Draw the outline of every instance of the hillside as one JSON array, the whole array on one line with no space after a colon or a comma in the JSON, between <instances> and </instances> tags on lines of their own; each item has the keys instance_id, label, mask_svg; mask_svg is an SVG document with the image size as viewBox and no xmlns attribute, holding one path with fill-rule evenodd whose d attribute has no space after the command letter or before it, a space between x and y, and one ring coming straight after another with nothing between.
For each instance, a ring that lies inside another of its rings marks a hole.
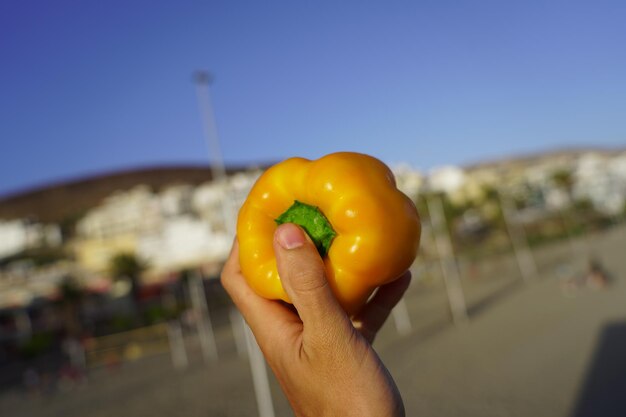
<instances>
[{"instance_id":1,"label":"hillside","mask_svg":"<svg viewBox=\"0 0 626 417\"><path fill-rule=\"evenodd\" d=\"M0 219L22 218L26 217L43 222L60 222L71 221L115 191L128 189L139 184L145 184L157 190L167 185L177 183L198 184L211 179L211 172L208 166L178 165L180 166L161 166L133 169L91 176L40 187L7 196L0 196ZM481 167L515 164L531 164L539 161L562 156L576 157L590 151L606 155L614 155L626 150L622 147L609 148L589 147L560 149L523 155L514 155L467 164L463 167L470 172ZM233 167L228 170L229 174L240 171L245 167ZM268 167L270 163L261 166Z\"/></svg>"},{"instance_id":2,"label":"hillside","mask_svg":"<svg viewBox=\"0 0 626 417\"><path fill-rule=\"evenodd\" d=\"M211 172L208 166L170 166L166 167L152 167L121 171L88 177L45 186L0 198L0 219L22 218L26 217L43 222L64 222L78 216L86 210L98 204L106 197L115 191L128 189L139 184L145 184L157 190L167 185L177 183L198 184L211 179ZM231 168L228 173L239 171L243 168Z\"/></svg>"}]
</instances>

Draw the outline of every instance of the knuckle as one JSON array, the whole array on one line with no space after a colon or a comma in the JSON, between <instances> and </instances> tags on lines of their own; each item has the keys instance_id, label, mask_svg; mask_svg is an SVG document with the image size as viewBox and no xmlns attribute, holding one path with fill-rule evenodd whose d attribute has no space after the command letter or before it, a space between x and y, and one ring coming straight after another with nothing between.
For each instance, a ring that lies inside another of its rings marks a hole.
<instances>
[{"instance_id":1,"label":"knuckle","mask_svg":"<svg viewBox=\"0 0 626 417\"><path fill-rule=\"evenodd\" d=\"M228 281L226 277L226 272L224 269L220 275L220 282L223 287L226 288L228 284L227 281Z\"/></svg>"},{"instance_id":2,"label":"knuckle","mask_svg":"<svg viewBox=\"0 0 626 417\"><path fill-rule=\"evenodd\" d=\"M220 276L220 282L225 291L232 297L232 280L228 277L231 275L227 272L229 271L223 270Z\"/></svg>"},{"instance_id":3,"label":"knuckle","mask_svg":"<svg viewBox=\"0 0 626 417\"><path fill-rule=\"evenodd\" d=\"M366 325L359 328L358 330L365 339L371 344L372 344L377 334L377 330L374 330L370 328L370 327Z\"/></svg>"}]
</instances>

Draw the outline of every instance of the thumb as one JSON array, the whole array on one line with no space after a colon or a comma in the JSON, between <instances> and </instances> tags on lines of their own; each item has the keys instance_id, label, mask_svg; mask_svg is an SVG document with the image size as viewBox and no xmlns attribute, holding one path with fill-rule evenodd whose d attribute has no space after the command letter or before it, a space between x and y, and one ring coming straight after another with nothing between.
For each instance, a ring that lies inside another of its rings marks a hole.
<instances>
[{"instance_id":1,"label":"thumb","mask_svg":"<svg viewBox=\"0 0 626 417\"><path fill-rule=\"evenodd\" d=\"M304 323L304 331L327 332L333 328L342 329L349 319L337 301L326 279L324 264L313 243L302 229L294 224L286 223L277 228L274 238L274 248L278 272L283 286Z\"/></svg>"}]
</instances>

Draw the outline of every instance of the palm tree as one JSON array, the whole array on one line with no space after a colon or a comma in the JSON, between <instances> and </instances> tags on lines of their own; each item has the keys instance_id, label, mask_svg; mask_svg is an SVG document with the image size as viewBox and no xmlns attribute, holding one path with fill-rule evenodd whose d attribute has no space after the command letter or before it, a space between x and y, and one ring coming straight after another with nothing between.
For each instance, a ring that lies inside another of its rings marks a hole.
<instances>
[{"instance_id":1,"label":"palm tree","mask_svg":"<svg viewBox=\"0 0 626 417\"><path fill-rule=\"evenodd\" d=\"M141 320L140 301L140 279L141 275L147 268L147 264L133 253L118 253L111 258L109 267L111 274L115 279L122 280L126 280L130 283L131 289L131 297L135 312Z\"/></svg>"},{"instance_id":2,"label":"palm tree","mask_svg":"<svg viewBox=\"0 0 626 417\"><path fill-rule=\"evenodd\" d=\"M58 290L60 297L60 303L62 310L64 325L67 336L76 338L80 336L81 330L81 324L79 316L80 306L85 294L83 289L77 281L76 278L70 275L66 275L58 285Z\"/></svg>"},{"instance_id":3,"label":"palm tree","mask_svg":"<svg viewBox=\"0 0 626 417\"><path fill-rule=\"evenodd\" d=\"M565 192L568 198L570 205L573 199L573 190L575 182L574 176L571 170L565 169L559 169L554 171L552 175L552 180L556 186Z\"/></svg>"}]
</instances>

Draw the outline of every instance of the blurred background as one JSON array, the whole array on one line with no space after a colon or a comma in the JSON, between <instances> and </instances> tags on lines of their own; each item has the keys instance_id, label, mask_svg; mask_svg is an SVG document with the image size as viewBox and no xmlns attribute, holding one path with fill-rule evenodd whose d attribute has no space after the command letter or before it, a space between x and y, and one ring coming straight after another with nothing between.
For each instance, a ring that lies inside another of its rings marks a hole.
<instances>
[{"instance_id":1,"label":"blurred background","mask_svg":"<svg viewBox=\"0 0 626 417\"><path fill-rule=\"evenodd\" d=\"M233 238L236 213L256 179L271 164L293 155L314 159L339 150L371 153L392 167L399 187L415 201L423 221L421 252L412 268L414 280L403 302L397 306L374 345L399 385L409 416L626 416L626 256L626 4L618 1L524 1L313 2L137 1L82 2L78 1L0 3L0 414L4 416L290 416L290 407L217 279Z\"/></svg>"}]
</instances>

